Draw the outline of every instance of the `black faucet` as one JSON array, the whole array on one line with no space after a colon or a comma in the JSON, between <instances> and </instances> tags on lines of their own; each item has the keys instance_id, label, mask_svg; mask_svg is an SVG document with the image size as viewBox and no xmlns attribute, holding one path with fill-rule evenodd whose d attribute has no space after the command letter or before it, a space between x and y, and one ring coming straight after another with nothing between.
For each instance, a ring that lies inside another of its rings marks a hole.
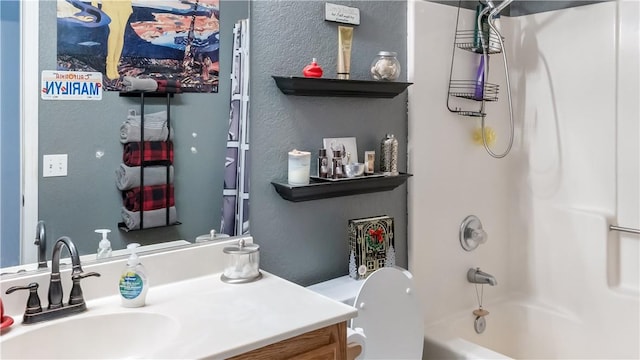
<instances>
[{"instance_id":1,"label":"black faucet","mask_svg":"<svg viewBox=\"0 0 640 360\"><path fill-rule=\"evenodd\" d=\"M69 237L64 236L59 238L54 245L52 255L52 267L48 295L48 300L49 302L48 309L54 309L62 307L63 292L59 270L60 254L62 247L66 246L69 251L72 263L72 277L83 272L80 262L79 254L74 244Z\"/></svg>"},{"instance_id":2,"label":"black faucet","mask_svg":"<svg viewBox=\"0 0 640 360\"><path fill-rule=\"evenodd\" d=\"M27 302L27 306L23 318L23 324L29 324L59 318L85 311L86 305L80 285L80 280L86 277L93 276L100 276L100 274L95 272L84 273L82 269L78 252L74 244L69 237L63 236L57 240L53 247L52 258L52 267L48 295L48 305L47 310L42 310L39 297L37 291L38 287L38 283L32 283L27 286L15 286L10 288L5 292L8 294L18 290L29 290L30 294ZM63 292L59 270L60 252L65 245L71 254L72 268L72 273L71 273L73 285L70 294L68 304L65 306L62 301L63 297Z\"/></svg>"},{"instance_id":3,"label":"black faucet","mask_svg":"<svg viewBox=\"0 0 640 360\"><path fill-rule=\"evenodd\" d=\"M46 251L46 231L45 222L41 220L37 223L36 234L34 244L38 246L38 269L47 268Z\"/></svg>"}]
</instances>

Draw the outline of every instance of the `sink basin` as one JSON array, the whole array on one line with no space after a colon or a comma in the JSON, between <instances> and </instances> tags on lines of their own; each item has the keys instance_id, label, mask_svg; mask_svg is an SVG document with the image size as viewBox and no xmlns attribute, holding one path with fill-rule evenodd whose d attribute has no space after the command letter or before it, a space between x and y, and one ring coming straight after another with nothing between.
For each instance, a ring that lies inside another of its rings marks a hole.
<instances>
[{"instance_id":1,"label":"sink basin","mask_svg":"<svg viewBox=\"0 0 640 360\"><path fill-rule=\"evenodd\" d=\"M134 312L115 313L64 318L47 324L37 325L32 329L25 328L26 332L13 336L9 333L3 335L0 344L0 358L19 358L32 359L36 358L61 359L81 358L86 359L109 358L136 358L147 357L159 351L162 345L170 342L178 334L179 326L177 321L168 316L154 313Z\"/></svg>"}]
</instances>

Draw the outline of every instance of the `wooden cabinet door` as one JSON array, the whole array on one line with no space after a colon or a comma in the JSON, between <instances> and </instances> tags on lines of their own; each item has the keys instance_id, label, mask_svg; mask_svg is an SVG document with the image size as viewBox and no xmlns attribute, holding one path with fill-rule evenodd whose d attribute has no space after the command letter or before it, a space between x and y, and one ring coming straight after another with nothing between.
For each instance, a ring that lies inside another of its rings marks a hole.
<instances>
[{"instance_id":1,"label":"wooden cabinet door","mask_svg":"<svg viewBox=\"0 0 640 360\"><path fill-rule=\"evenodd\" d=\"M346 322L342 322L288 339L230 358L233 360L338 360L346 360Z\"/></svg>"}]
</instances>

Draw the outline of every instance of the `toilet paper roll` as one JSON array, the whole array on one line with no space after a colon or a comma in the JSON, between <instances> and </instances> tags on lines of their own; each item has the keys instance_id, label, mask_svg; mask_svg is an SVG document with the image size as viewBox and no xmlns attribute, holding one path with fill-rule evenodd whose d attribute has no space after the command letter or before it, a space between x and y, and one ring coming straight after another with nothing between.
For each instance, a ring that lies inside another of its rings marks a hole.
<instances>
[{"instance_id":1,"label":"toilet paper roll","mask_svg":"<svg viewBox=\"0 0 640 360\"><path fill-rule=\"evenodd\" d=\"M357 328L353 329L351 328L347 328L347 344L355 343L361 346L362 350L360 354L354 360L361 360L365 358L365 354L366 348L365 344L366 340L366 336L362 328Z\"/></svg>"}]
</instances>

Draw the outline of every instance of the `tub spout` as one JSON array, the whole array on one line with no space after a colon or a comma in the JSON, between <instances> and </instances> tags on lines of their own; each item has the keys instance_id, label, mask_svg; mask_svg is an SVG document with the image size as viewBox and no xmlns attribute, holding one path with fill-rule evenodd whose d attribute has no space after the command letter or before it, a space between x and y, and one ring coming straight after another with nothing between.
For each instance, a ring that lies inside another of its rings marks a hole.
<instances>
[{"instance_id":1,"label":"tub spout","mask_svg":"<svg viewBox=\"0 0 640 360\"><path fill-rule=\"evenodd\" d=\"M480 270L480 268L470 268L467 273L467 278L470 283L483 284L488 284L492 286L497 285L497 281L494 276L491 275Z\"/></svg>"}]
</instances>

